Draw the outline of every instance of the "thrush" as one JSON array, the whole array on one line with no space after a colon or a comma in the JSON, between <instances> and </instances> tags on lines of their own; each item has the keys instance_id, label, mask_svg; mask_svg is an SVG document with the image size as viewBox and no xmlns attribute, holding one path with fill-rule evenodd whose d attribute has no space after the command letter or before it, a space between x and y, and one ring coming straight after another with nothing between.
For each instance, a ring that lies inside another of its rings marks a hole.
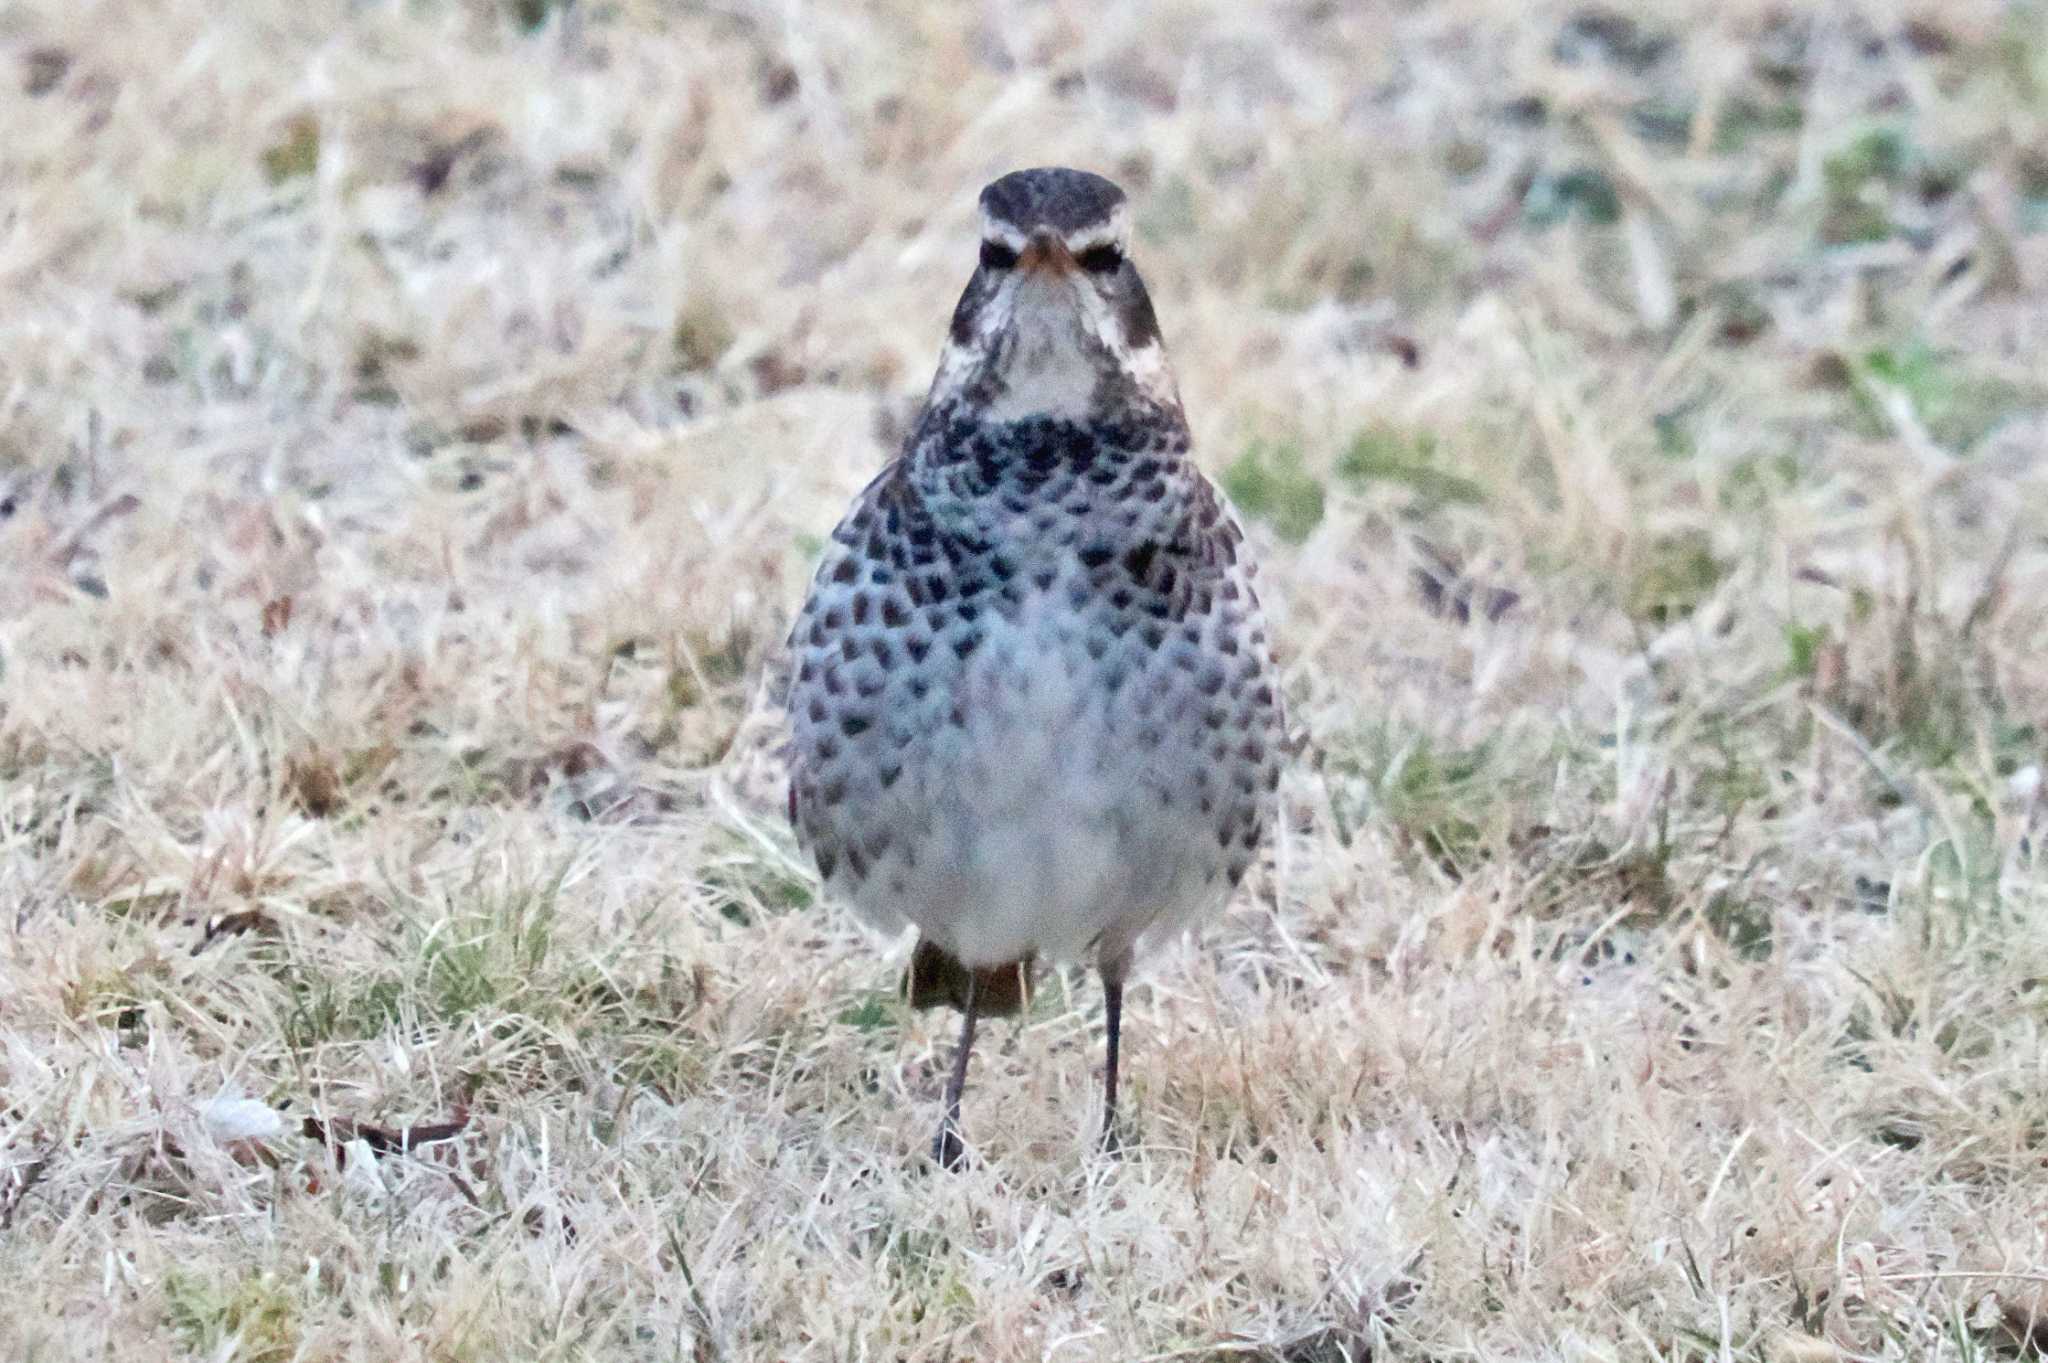
<instances>
[{"instance_id":1,"label":"thrush","mask_svg":"<svg viewBox=\"0 0 2048 1363\"><path fill-rule=\"evenodd\" d=\"M1092 958L1104 980L1106 1035L1102 1144L1118 1150L1117 1087L1123 989L1135 958L1221 906L1255 860L1271 820L1283 744L1282 701L1240 528L1190 456L1190 435L1148 292L1130 258L1127 196L1105 177L1067 168L1008 173L980 193L980 259L957 305L936 377L903 451L859 494L831 537L793 631L791 819L831 895L886 931L913 924L919 936L903 986L913 1006L953 1005L964 1014L932 1156L949 1169L964 1159L959 1110L978 1018L1022 1012L1041 963Z\"/></svg>"}]
</instances>

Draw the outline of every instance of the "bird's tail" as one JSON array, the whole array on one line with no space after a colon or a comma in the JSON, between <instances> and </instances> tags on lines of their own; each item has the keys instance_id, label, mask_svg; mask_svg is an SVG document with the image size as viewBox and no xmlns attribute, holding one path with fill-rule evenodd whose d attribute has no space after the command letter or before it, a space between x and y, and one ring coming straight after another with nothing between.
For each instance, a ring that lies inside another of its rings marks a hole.
<instances>
[{"instance_id":1,"label":"bird's tail","mask_svg":"<svg viewBox=\"0 0 2048 1363\"><path fill-rule=\"evenodd\" d=\"M983 1016L1007 1016L1021 1013L1028 1005L1032 994L1035 959L1029 956L1014 962L982 967L968 967L929 940L919 940L903 980L903 996L916 1009L947 1006L965 1010L969 981L973 982L976 1013Z\"/></svg>"}]
</instances>

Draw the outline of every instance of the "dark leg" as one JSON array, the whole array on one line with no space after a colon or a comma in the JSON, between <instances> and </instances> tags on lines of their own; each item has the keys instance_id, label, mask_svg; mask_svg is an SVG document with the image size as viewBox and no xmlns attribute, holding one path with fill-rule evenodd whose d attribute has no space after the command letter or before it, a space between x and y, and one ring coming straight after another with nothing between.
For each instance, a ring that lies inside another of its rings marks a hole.
<instances>
[{"instance_id":1,"label":"dark leg","mask_svg":"<svg viewBox=\"0 0 2048 1363\"><path fill-rule=\"evenodd\" d=\"M974 973L968 971L965 985L964 1021L945 1095L945 1113L933 1143L933 1159L943 1169L952 1173L965 1165L965 1149L960 1133L960 1110L976 1023L976 985Z\"/></svg>"},{"instance_id":2,"label":"dark leg","mask_svg":"<svg viewBox=\"0 0 2048 1363\"><path fill-rule=\"evenodd\" d=\"M1107 1032L1104 1101L1101 1147L1106 1154L1121 1158L1122 1146L1116 1120L1120 1032L1123 990L1123 980L1120 972L1104 971L1105 1013Z\"/></svg>"}]
</instances>

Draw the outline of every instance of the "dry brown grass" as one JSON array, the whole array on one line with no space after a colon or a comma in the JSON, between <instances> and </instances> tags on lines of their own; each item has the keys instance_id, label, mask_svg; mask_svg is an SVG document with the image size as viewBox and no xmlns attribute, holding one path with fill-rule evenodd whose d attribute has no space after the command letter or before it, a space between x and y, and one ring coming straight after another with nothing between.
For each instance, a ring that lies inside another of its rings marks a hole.
<instances>
[{"instance_id":1,"label":"dry brown grass","mask_svg":"<svg viewBox=\"0 0 2048 1363\"><path fill-rule=\"evenodd\" d=\"M1578 5L990 6L415 0L30 3L0 9L0 1358L493 1359L1983 1358L2013 1355L2048 1300L2048 805L2048 9L2028 2ZM1124 180L1204 458L1253 518L1296 712L1321 750L1289 783L1290 828L1263 889L1150 974L1127 1024L1132 1159L1092 1156L1098 1000L1081 980L985 1039L969 1097L978 1168L942 1179L921 1164L951 1024L896 1005L893 962L814 895L780 818L768 716L748 711L820 534L902 432L972 254L972 193L1003 168L1080 163ZM403 1129L461 1120L454 1137L406 1149Z\"/></svg>"}]
</instances>

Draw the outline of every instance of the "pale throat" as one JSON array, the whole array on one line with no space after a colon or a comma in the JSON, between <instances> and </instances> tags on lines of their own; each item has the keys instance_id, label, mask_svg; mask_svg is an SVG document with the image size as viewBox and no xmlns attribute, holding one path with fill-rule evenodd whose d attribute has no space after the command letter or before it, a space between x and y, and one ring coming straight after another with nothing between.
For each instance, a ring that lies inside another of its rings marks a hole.
<instances>
[{"instance_id":1,"label":"pale throat","mask_svg":"<svg viewBox=\"0 0 2048 1363\"><path fill-rule=\"evenodd\" d=\"M1096 348L1084 337L1079 314L1070 308L1035 307L1020 299L1012 320L1011 333L994 366L1002 385L987 414L994 421L1010 421L1036 417L1081 420L1094 413L1097 387L1104 373Z\"/></svg>"},{"instance_id":2,"label":"pale throat","mask_svg":"<svg viewBox=\"0 0 2048 1363\"><path fill-rule=\"evenodd\" d=\"M1179 414L1179 394L1163 347L1154 337L1135 349L1124 342L1118 322L1101 300L1060 281L1030 281L991 300L974 341L948 343L932 388L933 400L979 390L981 419L999 423L1044 419L1084 422L1103 418L1139 399Z\"/></svg>"}]
</instances>

